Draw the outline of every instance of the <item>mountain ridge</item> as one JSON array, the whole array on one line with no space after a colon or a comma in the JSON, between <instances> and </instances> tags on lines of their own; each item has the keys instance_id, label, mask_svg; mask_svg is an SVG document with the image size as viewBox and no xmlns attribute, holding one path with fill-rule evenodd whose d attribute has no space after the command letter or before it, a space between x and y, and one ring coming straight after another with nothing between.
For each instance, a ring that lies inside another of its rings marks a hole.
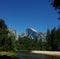
<instances>
[{"instance_id":1,"label":"mountain ridge","mask_svg":"<svg viewBox=\"0 0 60 59\"><path fill-rule=\"evenodd\" d=\"M26 36L32 39L35 39L37 36L37 39L41 39L42 40L46 39L46 34L41 32L39 32L33 28L27 28L23 33L21 36L21 37L25 37Z\"/></svg>"}]
</instances>

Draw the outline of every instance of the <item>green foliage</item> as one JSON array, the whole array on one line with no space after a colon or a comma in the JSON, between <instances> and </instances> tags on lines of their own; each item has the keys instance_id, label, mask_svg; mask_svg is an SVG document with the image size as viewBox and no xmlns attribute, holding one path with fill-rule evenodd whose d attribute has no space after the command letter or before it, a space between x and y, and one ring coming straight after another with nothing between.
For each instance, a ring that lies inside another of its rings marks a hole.
<instances>
[{"instance_id":1,"label":"green foliage","mask_svg":"<svg viewBox=\"0 0 60 59\"><path fill-rule=\"evenodd\" d=\"M49 28L47 31L46 40L46 50L51 50L51 39L50 35L51 35Z\"/></svg>"},{"instance_id":2,"label":"green foliage","mask_svg":"<svg viewBox=\"0 0 60 59\"><path fill-rule=\"evenodd\" d=\"M46 46L47 50L59 51L60 49L60 28L56 29L57 28L53 28L50 33L49 29L47 32L47 34L46 38L47 36L46 41ZM48 47L48 48L47 49L47 47Z\"/></svg>"},{"instance_id":3,"label":"green foliage","mask_svg":"<svg viewBox=\"0 0 60 59\"><path fill-rule=\"evenodd\" d=\"M19 41L18 39L17 42L18 47L16 47L20 50L25 51L23 50L27 51L26 50L28 51L35 50L46 50L45 42L42 42L42 40L38 40L37 37L35 39L31 39L27 37L21 37L23 38L19 37Z\"/></svg>"},{"instance_id":4,"label":"green foliage","mask_svg":"<svg viewBox=\"0 0 60 59\"><path fill-rule=\"evenodd\" d=\"M10 33L7 27L7 25L6 25L4 20L0 19L0 51L8 51L15 50L15 40L14 35ZM8 35L9 33L10 35L11 36Z\"/></svg>"},{"instance_id":5,"label":"green foliage","mask_svg":"<svg viewBox=\"0 0 60 59\"><path fill-rule=\"evenodd\" d=\"M19 44L18 44L20 47L20 51L21 49L24 50L31 50L32 48L32 43L31 39L27 37L22 37L24 38L19 38Z\"/></svg>"},{"instance_id":6,"label":"green foliage","mask_svg":"<svg viewBox=\"0 0 60 59\"><path fill-rule=\"evenodd\" d=\"M7 48L6 49L7 44L5 43L7 43L8 35L8 31L7 26L4 21L5 20L0 19L0 50L6 50Z\"/></svg>"},{"instance_id":7,"label":"green foliage","mask_svg":"<svg viewBox=\"0 0 60 59\"><path fill-rule=\"evenodd\" d=\"M35 39L31 39L27 37L19 37L18 41L17 39L16 41L15 36L11 31L8 30L7 26L3 20L1 18L0 21L0 51L17 51L15 50L20 51L25 51L38 50L47 50L60 51L60 26L58 29L54 28L50 31L48 28L45 42L43 41L41 40L43 39L39 39L39 41L37 37Z\"/></svg>"},{"instance_id":8,"label":"green foliage","mask_svg":"<svg viewBox=\"0 0 60 59\"><path fill-rule=\"evenodd\" d=\"M18 55L14 52L10 52L12 51L8 52L0 52L0 58L2 59L6 58L7 59L20 59L16 56Z\"/></svg>"}]
</instances>

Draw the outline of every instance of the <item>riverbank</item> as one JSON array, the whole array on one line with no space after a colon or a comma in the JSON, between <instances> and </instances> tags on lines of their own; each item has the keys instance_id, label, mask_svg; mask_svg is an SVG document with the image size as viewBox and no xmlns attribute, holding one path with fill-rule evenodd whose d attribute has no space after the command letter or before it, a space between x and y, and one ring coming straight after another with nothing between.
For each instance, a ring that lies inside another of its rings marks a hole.
<instances>
[{"instance_id":1,"label":"riverbank","mask_svg":"<svg viewBox=\"0 0 60 59\"><path fill-rule=\"evenodd\" d=\"M16 52L10 52L12 51L7 52L5 51L1 51L0 54L0 58L3 59L1 58L5 58L9 59L7 58L14 59L19 59L17 56Z\"/></svg>"},{"instance_id":2,"label":"riverbank","mask_svg":"<svg viewBox=\"0 0 60 59\"><path fill-rule=\"evenodd\" d=\"M16 56L16 53L11 51L7 52L5 51L1 51L0 54L0 56L6 55L9 56Z\"/></svg>"},{"instance_id":3,"label":"riverbank","mask_svg":"<svg viewBox=\"0 0 60 59\"><path fill-rule=\"evenodd\" d=\"M59 56L60 58L60 52L58 51L59 52L55 51L33 51L30 53L41 54L52 56Z\"/></svg>"}]
</instances>

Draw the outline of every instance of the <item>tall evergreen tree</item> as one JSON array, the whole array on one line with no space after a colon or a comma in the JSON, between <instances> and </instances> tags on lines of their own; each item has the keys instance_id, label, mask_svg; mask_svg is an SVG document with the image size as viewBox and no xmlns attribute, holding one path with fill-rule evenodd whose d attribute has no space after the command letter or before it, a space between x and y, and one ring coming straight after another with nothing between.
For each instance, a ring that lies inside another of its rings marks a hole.
<instances>
[{"instance_id":1,"label":"tall evergreen tree","mask_svg":"<svg viewBox=\"0 0 60 59\"><path fill-rule=\"evenodd\" d=\"M57 32L57 41L58 49L56 50L60 51L60 27L58 27Z\"/></svg>"},{"instance_id":2,"label":"tall evergreen tree","mask_svg":"<svg viewBox=\"0 0 60 59\"><path fill-rule=\"evenodd\" d=\"M4 20L2 19L0 19L0 50L6 50L6 48L7 42L6 42L8 38L8 32L7 25L6 25Z\"/></svg>"},{"instance_id":3,"label":"tall evergreen tree","mask_svg":"<svg viewBox=\"0 0 60 59\"><path fill-rule=\"evenodd\" d=\"M46 50L51 50L51 34L49 28L47 31L46 42Z\"/></svg>"},{"instance_id":4,"label":"tall evergreen tree","mask_svg":"<svg viewBox=\"0 0 60 59\"><path fill-rule=\"evenodd\" d=\"M46 47L47 45L47 50L60 51L60 28L56 29L57 28L53 28L51 31L51 33L48 31L47 30L47 35L46 40L47 38L46 42L47 44ZM49 49L50 46L51 49Z\"/></svg>"},{"instance_id":5,"label":"tall evergreen tree","mask_svg":"<svg viewBox=\"0 0 60 59\"><path fill-rule=\"evenodd\" d=\"M8 29L7 25L6 25L4 20L2 19L0 19L0 51L6 51L15 50L15 38L14 34L11 33ZM10 33L10 37L9 35Z\"/></svg>"},{"instance_id":6,"label":"tall evergreen tree","mask_svg":"<svg viewBox=\"0 0 60 59\"><path fill-rule=\"evenodd\" d=\"M56 28L52 28L54 29L51 31L51 46L53 51L55 51L57 47L57 43L56 45L57 39L57 35L56 30L57 32Z\"/></svg>"}]
</instances>

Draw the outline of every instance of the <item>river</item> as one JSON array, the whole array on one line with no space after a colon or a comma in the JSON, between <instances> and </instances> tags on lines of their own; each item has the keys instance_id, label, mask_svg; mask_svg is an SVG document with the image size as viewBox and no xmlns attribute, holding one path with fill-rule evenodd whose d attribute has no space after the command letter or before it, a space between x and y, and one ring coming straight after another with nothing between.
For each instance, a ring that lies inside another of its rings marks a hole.
<instances>
[{"instance_id":1,"label":"river","mask_svg":"<svg viewBox=\"0 0 60 59\"><path fill-rule=\"evenodd\" d=\"M20 59L60 59L60 57L56 57L43 55L30 53L20 52L18 52L17 55Z\"/></svg>"}]
</instances>

